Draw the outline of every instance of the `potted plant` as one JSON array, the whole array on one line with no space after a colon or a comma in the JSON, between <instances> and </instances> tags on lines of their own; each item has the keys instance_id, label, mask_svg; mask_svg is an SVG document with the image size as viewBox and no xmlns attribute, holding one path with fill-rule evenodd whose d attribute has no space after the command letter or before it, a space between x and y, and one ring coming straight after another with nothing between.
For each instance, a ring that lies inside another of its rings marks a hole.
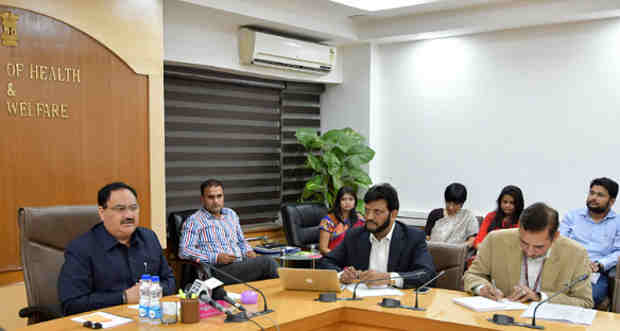
<instances>
[{"instance_id":1,"label":"potted plant","mask_svg":"<svg viewBox=\"0 0 620 331\"><path fill-rule=\"evenodd\" d=\"M365 137L349 128L331 130L319 136L315 129L301 128L296 131L296 137L299 143L304 146L307 151L307 157L305 165L313 170L313 176L305 185L300 201L313 201L322 202L331 210L337 191L343 186L348 186L357 191L368 188L372 183L368 173L360 167L370 162L376 153L367 145ZM363 213L363 203L358 203L358 211Z\"/></svg>"}]
</instances>

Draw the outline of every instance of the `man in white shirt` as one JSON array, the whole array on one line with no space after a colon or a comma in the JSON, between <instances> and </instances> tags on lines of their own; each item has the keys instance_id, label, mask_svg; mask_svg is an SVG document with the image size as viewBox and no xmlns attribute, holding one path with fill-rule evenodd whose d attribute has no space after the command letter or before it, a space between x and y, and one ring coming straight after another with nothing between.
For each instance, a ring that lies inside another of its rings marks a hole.
<instances>
[{"instance_id":1,"label":"man in white shirt","mask_svg":"<svg viewBox=\"0 0 620 331\"><path fill-rule=\"evenodd\" d=\"M502 299L507 295L508 300L524 302L545 300L549 296L563 289L565 285L581 277L590 273L588 254L583 247L574 241L559 235L558 228L558 212L543 203L535 203L524 210L521 215L518 229L499 230L491 232L479 247L478 254L471 266L464 275L464 286L466 291L496 300ZM591 284L587 279L577 283L565 293L555 297L551 302L585 307L590 309L593 305Z\"/></svg>"},{"instance_id":2,"label":"man in white shirt","mask_svg":"<svg viewBox=\"0 0 620 331\"><path fill-rule=\"evenodd\" d=\"M425 235L423 231L396 221L399 205L397 191L388 183L374 186L369 189L364 198L366 204L365 215L365 226L348 230L343 242L319 261L319 268L341 270L340 281L346 284L356 281L364 281L373 286L390 284L402 288L412 288L417 287L435 276L435 268L425 240ZM418 276L408 279L398 278L400 273L420 271Z\"/></svg>"}]
</instances>

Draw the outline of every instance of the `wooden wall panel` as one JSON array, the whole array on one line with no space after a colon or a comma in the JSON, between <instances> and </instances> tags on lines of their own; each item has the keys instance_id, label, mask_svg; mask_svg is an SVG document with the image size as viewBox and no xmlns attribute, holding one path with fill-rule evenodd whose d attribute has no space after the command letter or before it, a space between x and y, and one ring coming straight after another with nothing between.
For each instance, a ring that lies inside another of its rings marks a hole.
<instances>
[{"instance_id":1,"label":"wooden wall panel","mask_svg":"<svg viewBox=\"0 0 620 331\"><path fill-rule=\"evenodd\" d=\"M0 14L10 12L19 16L17 27L18 44L16 48L0 45L0 120L0 237L3 249L0 259L0 271L20 269L17 209L23 206L40 206L96 203L96 191L105 184L114 181L125 181L138 191L141 208L140 224L150 228L149 154L148 137L148 76L136 74L112 52L84 33L58 20L22 9L0 6ZM31 77L31 65L38 65L79 68L79 82L62 82L58 80L38 80ZM36 103L67 104L69 119L36 116ZM35 116L15 115L9 112L7 102L30 102ZM11 74L10 64L24 64L21 76ZM14 96L9 93L9 84L13 85Z\"/></svg>"}]
</instances>

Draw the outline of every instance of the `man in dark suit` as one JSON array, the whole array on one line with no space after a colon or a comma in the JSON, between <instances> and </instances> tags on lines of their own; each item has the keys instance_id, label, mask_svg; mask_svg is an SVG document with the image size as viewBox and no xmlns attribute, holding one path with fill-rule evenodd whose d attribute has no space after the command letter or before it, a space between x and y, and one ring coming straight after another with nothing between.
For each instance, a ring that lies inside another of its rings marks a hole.
<instances>
[{"instance_id":1,"label":"man in dark suit","mask_svg":"<svg viewBox=\"0 0 620 331\"><path fill-rule=\"evenodd\" d=\"M389 184L385 183L374 186L369 189L364 198L366 219L365 226L352 229L347 232L343 242L319 261L319 268L328 269L334 269L340 271L340 281L346 284L356 281L369 281L375 279L386 279L368 283L373 286L390 285L402 288L410 288L417 287L434 277L436 273L432 258L428 250L423 231L406 225L395 220L398 214L399 204L396 190ZM409 279L389 279L397 276L401 273L421 271L419 276Z\"/></svg>"}]
</instances>

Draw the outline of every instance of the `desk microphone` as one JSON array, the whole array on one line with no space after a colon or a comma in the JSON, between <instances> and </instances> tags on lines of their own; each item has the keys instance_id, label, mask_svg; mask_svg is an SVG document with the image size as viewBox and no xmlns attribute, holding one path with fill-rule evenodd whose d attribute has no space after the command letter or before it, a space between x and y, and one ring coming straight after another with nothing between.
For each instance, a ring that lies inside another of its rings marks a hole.
<instances>
[{"instance_id":1,"label":"desk microphone","mask_svg":"<svg viewBox=\"0 0 620 331\"><path fill-rule=\"evenodd\" d=\"M536 312L539 307L543 304L547 302L556 296L565 292L569 290L577 284L587 279L588 279L589 275L587 274L583 274L583 275L574 280L568 284L561 290L555 293L551 296L537 304L535 308L534 309L532 317L532 324L530 325L525 325L530 328L540 329L544 329L544 326L542 326L536 325L535 318L536 320Z\"/></svg>"},{"instance_id":2,"label":"desk microphone","mask_svg":"<svg viewBox=\"0 0 620 331\"><path fill-rule=\"evenodd\" d=\"M226 291L224 290L223 286L220 286L212 290L212 296L214 300L222 300L228 303L236 308L240 311L246 311L245 307L244 307L228 296Z\"/></svg>"},{"instance_id":3,"label":"desk microphone","mask_svg":"<svg viewBox=\"0 0 620 331\"><path fill-rule=\"evenodd\" d=\"M434 277L428 281L424 284L416 288L415 293L415 306L413 307L402 307L409 309L419 311L423 311L427 309L423 308L420 308L418 304L418 298L419 290L426 287L427 286L445 274L445 270L443 270L440 272Z\"/></svg>"},{"instance_id":4,"label":"desk microphone","mask_svg":"<svg viewBox=\"0 0 620 331\"><path fill-rule=\"evenodd\" d=\"M368 280L359 282L355 285L352 298L344 298L341 300L361 300L361 298L357 298L356 293L358 286L362 283L367 283L369 282L380 281L398 279L408 279L417 278L422 276L427 273L426 272L426 271L421 270L419 271L409 272L405 273L401 273L397 276L380 278L376 279Z\"/></svg>"},{"instance_id":5,"label":"desk microphone","mask_svg":"<svg viewBox=\"0 0 620 331\"><path fill-rule=\"evenodd\" d=\"M199 296L199 300L206 303L210 305L219 311L225 313L226 317L225 322L242 322L247 321L247 316L243 315L235 315L229 310L225 308L219 303L212 298L208 293L203 291Z\"/></svg>"},{"instance_id":6,"label":"desk microphone","mask_svg":"<svg viewBox=\"0 0 620 331\"><path fill-rule=\"evenodd\" d=\"M268 308L266 297L262 291L246 282L241 280L234 276L212 265L200 263L203 269L206 274L210 274L211 269L244 285L252 289L261 294L263 300L264 306L263 310L259 312L253 313L251 317L258 316L274 312L274 310ZM245 316L245 312L244 313Z\"/></svg>"}]
</instances>

